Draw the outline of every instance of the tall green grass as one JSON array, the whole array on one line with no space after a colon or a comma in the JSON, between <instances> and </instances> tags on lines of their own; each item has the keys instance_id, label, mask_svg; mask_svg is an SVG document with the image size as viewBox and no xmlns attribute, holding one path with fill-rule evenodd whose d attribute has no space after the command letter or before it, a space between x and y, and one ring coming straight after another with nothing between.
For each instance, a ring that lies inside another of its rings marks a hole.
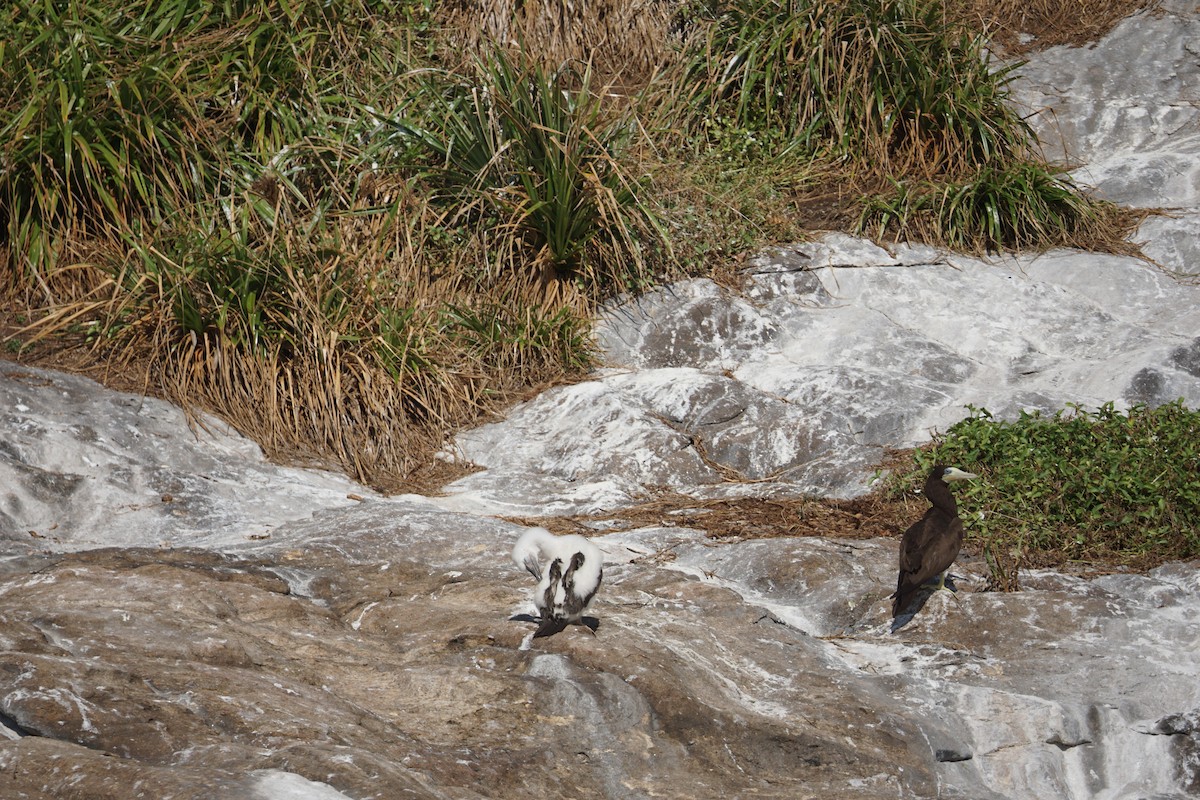
<instances>
[{"instance_id":1,"label":"tall green grass","mask_svg":"<svg viewBox=\"0 0 1200 800\"><path fill-rule=\"evenodd\" d=\"M501 250L493 263L498 269L527 272L530 282L543 285L576 280L590 298L647 286L654 279L642 247L662 240L658 221L640 195L644 188L628 174L621 157L634 132L629 108L613 110L602 102L603 94L594 89L591 70L576 71L565 64L552 72L522 53L511 55L497 48L487 51L466 75L436 72L429 75L402 114L388 120L393 129L398 151L406 155L396 166L416 162L441 190L443 199L452 209L455 223L484 221L507 233L519 246Z\"/></svg>"},{"instance_id":2,"label":"tall green grass","mask_svg":"<svg viewBox=\"0 0 1200 800\"><path fill-rule=\"evenodd\" d=\"M986 40L946 21L942 4L925 0L733 0L707 29L702 42L693 48L683 80L694 126L713 119L725 119L737 127L776 136L781 148L870 161L898 171L916 166L927 175L945 174L1024 155L1033 138L1029 127L1006 101L1013 66L993 70L986 57Z\"/></svg>"},{"instance_id":3,"label":"tall green grass","mask_svg":"<svg viewBox=\"0 0 1200 800\"><path fill-rule=\"evenodd\" d=\"M1092 230L1110 223L1116 209L1110 205L1086 198L1069 178L1038 162L1021 161L1009 164L984 166L975 174L962 182L893 181L893 194L868 197L857 222L860 230L880 236L891 234L899 238L944 242L952 247L967 250L982 250L1003 247L1021 249L1082 242Z\"/></svg>"},{"instance_id":4,"label":"tall green grass","mask_svg":"<svg viewBox=\"0 0 1200 800\"><path fill-rule=\"evenodd\" d=\"M345 111L345 98L330 92L344 53L343 29L369 15L372 5L364 0L287 4L252 2L214 4L192 0L129 4L68 0L17 0L0 13L0 77L9 88L0 119L0 212L5 240L25 269L44 283L61 256L83 237L144 233L146 228L169 223L192 203L221 196L239 181L234 155L264 164L325 127L329 116Z\"/></svg>"}]
</instances>

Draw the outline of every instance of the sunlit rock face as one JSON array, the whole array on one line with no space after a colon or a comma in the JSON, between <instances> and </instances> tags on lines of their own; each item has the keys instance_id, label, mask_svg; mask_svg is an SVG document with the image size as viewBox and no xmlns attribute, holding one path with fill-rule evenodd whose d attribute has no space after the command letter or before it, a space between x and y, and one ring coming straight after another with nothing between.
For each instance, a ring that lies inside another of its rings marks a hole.
<instances>
[{"instance_id":1,"label":"sunlit rock face","mask_svg":"<svg viewBox=\"0 0 1200 800\"><path fill-rule=\"evenodd\" d=\"M599 624L532 641L532 579L508 560L521 527L500 519L622 507L661 485L701 498L742 493L852 495L863 490L883 448L921 442L981 405L1001 416L1077 403L1200 403L1200 308L1195 287L1136 259L1066 252L982 262L912 246L888 251L861 239L832 235L750 259L740 292L694 280L609 308L597 334L608 363L592 380L550 390L495 423L461 435L450 455L485 466L438 498L380 497L340 476L269 465L254 445L211 420L193 430L181 410L65 375L0 363L0 797L303 800L520 797L669 798L1184 798L1200 793L1200 563L1087 579L1050 572L1022 573L1020 593L985 593L985 566L965 555L955 567L959 594L936 593L909 623L892 633L888 597L895 583L896 542L786 538L714 542L702 530L651 528L595 536L605 555L604 582L589 614ZM1140 16L1093 49L1049 51L1025 67L1030 95L1049 105L1106 191L1130 201L1193 208L1193 132L1196 12L1170 0L1161 14ZM1176 270L1195 270L1195 215L1144 223L1145 249Z\"/></svg>"},{"instance_id":2,"label":"sunlit rock face","mask_svg":"<svg viewBox=\"0 0 1200 800\"><path fill-rule=\"evenodd\" d=\"M1181 398L1191 407L1200 406L1200 285L1184 283L1139 259L1068 251L981 260L911 246L888 250L839 233L754 258L747 271L747 285L740 294L700 279L610 308L597 334L610 366L590 381L552 390L514 410L505 420L459 436L457 455L487 469L448 487L462 508L524 514L589 512L626 503L650 486L665 485L705 497L750 489L729 484L730 475L756 482L770 476L769 492L851 496L865 491L884 448L918 445L969 414L967 406L986 408L998 417L1014 418L1023 410L1057 411L1069 403L1155 406ZM696 323L720 305L735 309L707 327Z\"/></svg>"},{"instance_id":3,"label":"sunlit rock face","mask_svg":"<svg viewBox=\"0 0 1200 800\"><path fill-rule=\"evenodd\" d=\"M1096 47L1057 47L1036 55L1021 71L1014 96L1036 130L1048 155L1074 167L1073 174L1082 185L1095 187L1100 196L1128 206L1163 209L1168 213L1147 218L1134 238L1148 256L1170 270L1200 274L1200 110L1194 101L1200 91L1200 23L1194 4L1180 0L1164 0L1124 21Z\"/></svg>"},{"instance_id":4,"label":"sunlit rock face","mask_svg":"<svg viewBox=\"0 0 1200 800\"><path fill-rule=\"evenodd\" d=\"M258 447L213 417L201 417L196 435L180 435L188 426L184 411L161 400L103 390L93 381L80 376L30 369L0 360L0 536L10 540L12 548L37 550L49 544L56 550L110 546L209 546L262 534L286 520L311 514L316 509L351 503L346 494L366 491L340 475L279 467L265 462Z\"/></svg>"},{"instance_id":5,"label":"sunlit rock face","mask_svg":"<svg viewBox=\"0 0 1200 800\"><path fill-rule=\"evenodd\" d=\"M1200 633L1200 581L1196 563L1088 581L1050 573L1027 576L1028 591L1004 595L978 592L984 579L970 559L959 566L959 599L934 595L913 622L893 635L887 595L895 575L893 542L774 539L713 545L700 530L648 529L596 537L605 555L605 583L592 609L597 631L577 625L550 639L531 640L531 581L506 560L519 526L450 511L417 498L370 501L278 527L269 538L216 551L124 547L8 561L0 581L0 763L7 797L114 797L131 784L162 798L245 797L337 798L750 796L879 798L1178 797L1195 782L1200 674L1192 652Z\"/></svg>"}]
</instances>

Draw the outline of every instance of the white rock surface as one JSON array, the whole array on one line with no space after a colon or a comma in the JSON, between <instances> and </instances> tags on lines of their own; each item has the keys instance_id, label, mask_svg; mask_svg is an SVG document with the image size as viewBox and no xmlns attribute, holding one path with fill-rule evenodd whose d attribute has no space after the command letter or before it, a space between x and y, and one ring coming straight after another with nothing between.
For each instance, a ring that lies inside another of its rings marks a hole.
<instances>
[{"instance_id":1,"label":"white rock surface","mask_svg":"<svg viewBox=\"0 0 1200 800\"><path fill-rule=\"evenodd\" d=\"M258 446L213 417L203 417L193 431L181 409L161 400L105 390L87 378L0 362L0 504L0 537L20 546L17 551L50 547L57 551L113 546L221 546L263 534L291 519L308 516L315 510L355 503L347 495L371 496L372 492L335 473L279 467L265 461Z\"/></svg>"},{"instance_id":2,"label":"white rock surface","mask_svg":"<svg viewBox=\"0 0 1200 800\"><path fill-rule=\"evenodd\" d=\"M1030 117L1049 157L1077 166L1073 174L1082 185L1094 187L1100 196L1127 206L1168 209L1171 215L1150 217L1135 236L1148 256L1169 269L1193 275L1200 274L1200 249L1196 244L1200 226L1200 111L1195 102L1200 93L1200 22L1193 3L1182 0L1163 0L1121 22L1100 45L1091 47L1055 47L1032 57L1015 86L1015 98Z\"/></svg>"},{"instance_id":3,"label":"white rock surface","mask_svg":"<svg viewBox=\"0 0 1200 800\"><path fill-rule=\"evenodd\" d=\"M513 411L506 420L460 435L459 456L487 468L448 487L458 508L529 515L590 512L627 502L650 486L665 485L702 495L755 491L755 484L729 483L728 478L773 481L757 490L851 496L865 490L884 447L913 446L964 417L970 404L1010 419L1023 410L1055 411L1069 404L1157 405L1182 398L1189 407L1200 407L1200 286L1181 282L1156 266L1134 258L1065 251L982 260L916 248L900 248L894 253L840 233L755 258L742 297L705 280L690 281L608 311L598 333L612 368L589 381L547 392Z\"/></svg>"}]
</instances>

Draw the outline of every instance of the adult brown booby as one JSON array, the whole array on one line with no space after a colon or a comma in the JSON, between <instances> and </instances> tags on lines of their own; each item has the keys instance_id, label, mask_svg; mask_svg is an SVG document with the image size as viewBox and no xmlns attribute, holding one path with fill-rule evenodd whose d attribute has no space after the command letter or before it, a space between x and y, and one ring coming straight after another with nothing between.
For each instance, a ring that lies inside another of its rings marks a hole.
<instances>
[{"instance_id":1,"label":"adult brown booby","mask_svg":"<svg viewBox=\"0 0 1200 800\"><path fill-rule=\"evenodd\" d=\"M544 528L534 527L526 531L518 540L512 552L513 561L539 581L533 598L540 615L540 623L533 638L551 635L560 632L569 624L581 622L584 611L598 590L602 579L602 556L599 549L585 537L574 535L555 536Z\"/></svg>"},{"instance_id":2,"label":"adult brown booby","mask_svg":"<svg viewBox=\"0 0 1200 800\"><path fill-rule=\"evenodd\" d=\"M911 526L903 535L899 553L899 574L892 609L893 619L905 611L919 589L936 576L941 576L938 588L945 588L945 573L959 554L963 538L963 524L957 513L956 502L947 482L974 479L977 475L940 464L933 467L925 483L923 491L931 505L922 518Z\"/></svg>"}]
</instances>

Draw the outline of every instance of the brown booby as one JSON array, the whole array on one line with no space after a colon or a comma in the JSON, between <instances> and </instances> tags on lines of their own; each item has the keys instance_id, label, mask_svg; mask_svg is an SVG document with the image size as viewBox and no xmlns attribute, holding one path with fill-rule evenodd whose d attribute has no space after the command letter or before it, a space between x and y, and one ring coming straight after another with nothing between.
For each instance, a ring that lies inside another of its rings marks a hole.
<instances>
[{"instance_id":1,"label":"brown booby","mask_svg":"<svg viewBox=\"0 0 1200 800\"><path fill-rule=\"evenodd\" d=\"M922 518L911 526L903 535L899 553L899 572L892 610L894 619L906 610L919 589L934 577L941 576L937 589L945 588L945 573L959 553L963 539L963 524L957 513L956 502L947 482L974 479L977 475L952 467L937 464L928 475L923 491L931 505Z\"/></svg>"},{"instance_id":2,"label":"brown booby","mask_svg":"<svg viewBox=\"0 0 1200 800\"><path fill-rule=\"evenodd\" d=\"M561 631L569 624L581 622L584 611L597 592L602 579L602 556L599 549L585 537L577 535L555 536L544 528L534 527L526 531L518 540L512 552L513 561L539 581L533 598L540 615L540 624L533 637L548 636Z\"/></svg>"}]
</instances>

